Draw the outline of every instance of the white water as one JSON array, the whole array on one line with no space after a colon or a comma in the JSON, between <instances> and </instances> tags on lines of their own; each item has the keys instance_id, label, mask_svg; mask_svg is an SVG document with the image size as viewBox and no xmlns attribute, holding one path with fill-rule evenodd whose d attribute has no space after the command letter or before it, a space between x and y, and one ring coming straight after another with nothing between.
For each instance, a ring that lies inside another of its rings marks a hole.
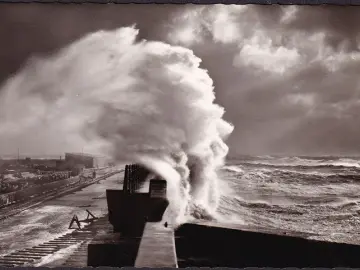
<instances>
[{"instance_id":1,"label":"white water","mask_svg":"<svg viewBox=\"0 0 360 270\"><path fill-rule=\"evenodd\" d=\"M32 58L24 68L7 81L0 91L0 135L4 138L21 138L20 134L27 133L27 146L40 142L37 148L46 152L50 147L61 144L68 149L78 149L79 145L85 145L88 152L110 155L118 162L131 161L140 162L168 180L171 206L168 214L178 222L182 222L192 212L213 212L217 207L219 196L217 170L229 150L224 141L234 128L222 119L224 109L214 103L213 83L206 70L200 68L201 60L188 49L169 45L161 42L137 41L138 30L133 27L127 27L112 31L100 31L84 37L51 56L41 59ZM189 166L193 173L189 176Z\"/></svg>"}]
</instances>

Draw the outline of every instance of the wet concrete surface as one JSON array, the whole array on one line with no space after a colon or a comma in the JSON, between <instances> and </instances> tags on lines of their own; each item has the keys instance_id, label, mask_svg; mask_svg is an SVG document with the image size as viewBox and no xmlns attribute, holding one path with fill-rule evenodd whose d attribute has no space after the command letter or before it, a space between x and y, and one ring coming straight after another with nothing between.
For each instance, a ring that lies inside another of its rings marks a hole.
<instances>
[{"instance_id":1,"label":"wet concrete surface","mask_svg":"<svg viewBox=\"0 0 360 270\"><path fill-rule=\"evenodd\" d=\"M70 194L54 199L45 202L39 205L24 211L0 222L0 257L20 249L29 248L42 243L56 238L64 234L72 231L72 229L68 229L70 221L75 214L81 220L87 217L86 209L92 212L95 216L99 217L107 214L106 189L122 189L123 173L119 173L97 183Z\"/></svg>"}]
</instances>

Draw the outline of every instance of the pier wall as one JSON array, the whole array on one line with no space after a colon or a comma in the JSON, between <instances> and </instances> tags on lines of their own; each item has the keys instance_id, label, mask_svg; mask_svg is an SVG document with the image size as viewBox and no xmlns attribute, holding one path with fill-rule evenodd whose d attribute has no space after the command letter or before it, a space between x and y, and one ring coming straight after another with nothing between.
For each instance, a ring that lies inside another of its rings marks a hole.
<instances>
[{"instance_id":1,"label":"pier wall","mask_svg":"<svg viewBox=\"0 0 360 270\"><path fill-rule=\"evenodd\" d=\"M320 241L310 240L300 237L251 231L213 226L208 226L192 224L184 224L175 233L176 249L180 267L234 267L238 268L249 267L274 267L278 268L291 267L326 267L330 268L339 267L360 267L360 246L356 245L344 244Z\"/></svg>"}]
</instances>

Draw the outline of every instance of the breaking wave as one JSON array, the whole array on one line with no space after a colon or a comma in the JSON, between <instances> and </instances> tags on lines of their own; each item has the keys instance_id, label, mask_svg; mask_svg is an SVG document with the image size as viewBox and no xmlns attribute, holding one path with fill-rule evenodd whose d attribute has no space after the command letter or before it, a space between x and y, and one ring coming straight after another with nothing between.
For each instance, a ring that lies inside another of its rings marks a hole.
<instances>
[{"instance_id":1,"label":"breaking wave","mask_svg":"<svg viewBox=\"0 0 360 270\"><path fill-rule=\"evenodd\" d=\"M360 169L360 160L355 158L315 158L311 159L309 158L291 157L275 158L270 156L266 158L262 157L258 159L251 160L249 159L240 161L240 164L248 165L272 167L277 167L300 168L308 168L312 167L316 169L317 168L338 168L340 169L345 168L349 168Z\"/></svg>"},{"instance_id":2,"label":"breaking wave","mask_svg":"<svg viewBox=\"0 0 360 270\"><path fill-rule=\"evenodd\" d=\"M24 68L7 81L1 89L0 106L0 135L14 138L23 132L29 134L28 143L38 142L39 151L45 152L55 144L67 149L78 149L79 145L85 145L88 152L109 155L118 162L131 161L141 163L168 181L170 205L167 215L178 223L182 222L190 215L200 218L207 218L205 213L212 213L218 206L219 197L217 169L223 164L228 148L224 141L233 130L233 126L222 119L224 112L223 108L214 103L213 83L206 70L200 68L201 59L195 56L191 50L154 41L137 41L139 31L133 27L126 27L111 31L101 31L87 35L51 56L42 58L33 58L27 62ZM35 132L42 129L42 134Z\"/></svg>"}]
</instances>

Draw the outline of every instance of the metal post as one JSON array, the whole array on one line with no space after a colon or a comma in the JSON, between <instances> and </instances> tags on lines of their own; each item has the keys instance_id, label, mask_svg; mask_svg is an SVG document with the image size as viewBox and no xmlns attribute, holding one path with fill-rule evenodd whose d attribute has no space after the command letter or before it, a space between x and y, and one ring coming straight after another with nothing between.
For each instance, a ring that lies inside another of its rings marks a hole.
<instances>
[{"instance_id":1,"label":"metal post","mask_svg":"<svg viewBox=\"0 0 360 270\"><path fill-rule=\"evenodd\" d=\"M130 165L130 178L129 176L130 184L130 193L133 193L133 189L134 189L133 185L134 181L133 182L134 178L133 180L134 174L134 166L132 165Z\"/></svg>"},{"instance_id":2,"label":"metal post","mask_svg":"<svg viewBox=\"0 0 360 270\"><path fill-rule=\"evenodd\" d=\"M129 175L128 171L129 167L128 169L128 165L126 165L125 168L124 180L123 187L124 192L128 192L128 173Z\"/></svg>"}]
</instances>

